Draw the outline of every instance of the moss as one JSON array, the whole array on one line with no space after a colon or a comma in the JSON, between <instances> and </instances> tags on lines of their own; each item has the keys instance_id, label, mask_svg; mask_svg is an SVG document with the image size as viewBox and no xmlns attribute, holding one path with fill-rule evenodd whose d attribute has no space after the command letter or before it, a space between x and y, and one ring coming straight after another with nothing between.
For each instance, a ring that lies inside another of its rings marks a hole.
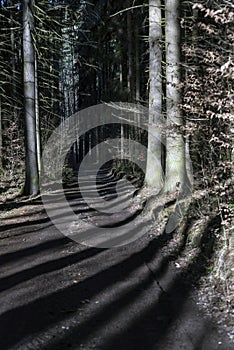
<instances>
[{"instance_id":1,"label":"moss","mask_svg":"<svg viewBox=\"0 0 234 350\"><path fill-rule=\"evenodd\" d=\"M25 183L21 188L19 192L19 196L23 196L25 192Z\"/></svg>"},{"instance_id":2,"label":"moss","mask_svg":"<svg viewBox=\"0 0 234 350\"><path fill-rule=\"evenodd\" d=\"M36 176L35 178L34 176L33 183L35 185L37 185L39 182L38 176Z\"/></svg>"}]
</instances>

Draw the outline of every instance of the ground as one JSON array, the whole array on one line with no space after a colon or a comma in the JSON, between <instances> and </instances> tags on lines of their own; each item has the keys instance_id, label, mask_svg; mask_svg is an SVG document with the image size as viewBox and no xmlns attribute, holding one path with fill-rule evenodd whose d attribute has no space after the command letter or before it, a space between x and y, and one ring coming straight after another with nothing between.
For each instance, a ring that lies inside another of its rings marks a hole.
<instances>
[{"instance_id":1,"label":"ground","mask_svg":"<svg viewBox=\"0 0 234 350\"><path fill-rule=\"evenodd\" d=\"M169 234L164 232L163 223L167 219L168 211L162 214L160 224L150 228L146 234L135 241L122 247L110 249L92 248L77 243L64 236L57 230L48 217L39 196L33 199L20 198L0 204L1 214L0 235L1 254L0 259L1 283L0 326L1 332L0 349L61 350L65 349L90 350L126 350L175 350L179 349L192 350L229 350L233 349L232 337L231 313L227 318L223 317L228 308L212 312L213 303L209 305L207 294L211 286L206 284L209 279L210 267L212 262L213 238L219 224L217 217L207 218L207 222L203 223L203 236L195 249L188 241L188 231L196 228L185 220L178 229ZM81 200L79 194L75 199L73 191L72 200L80 209ZM221 298L216 305L222 304ZM67 188L67 192L71 193L71 188ZM220 297L218 291L216 297Z\"/></svg>"}]
</instances>

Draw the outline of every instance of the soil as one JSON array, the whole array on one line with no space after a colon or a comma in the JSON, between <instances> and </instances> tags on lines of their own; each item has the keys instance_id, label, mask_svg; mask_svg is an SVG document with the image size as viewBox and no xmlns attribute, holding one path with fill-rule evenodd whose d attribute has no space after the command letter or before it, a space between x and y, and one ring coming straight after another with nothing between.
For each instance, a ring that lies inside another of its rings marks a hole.
<instances>
[{"instance_id":1,"label":"soil","mask_svg":"<svg viewBox=\"0 0 234 350\"><path fill-rule=\"evenodd\" d=\"M61 350L65 349L90 350L159 350L229 350L233 349L233 327L231 323L231 314L221 299L218 291L211 290L217 297L217 309L213 311L214 301L209 300L212 281L208 284L212 264L213 238L219 224L217 217L207 220L201 240L195 249L188 244L188 222L183 222L179 228L170 234L165 233L164 226L167 219L168 210L161 213L160 222L149 229L147 233L135 241L119 248L107 249L89 247L79 244L64 236L58 231L47 216L40 197L32 199L20 198L0 203L0 244L1 248L0 263L0 299L0 326L1 332L0 349L35 350ZM77 190L76 204L79 209L82 200ZM74 206L74 192L71 200ZM65 191L71 193L71 187Z\"/></svg>"}]
</instances>

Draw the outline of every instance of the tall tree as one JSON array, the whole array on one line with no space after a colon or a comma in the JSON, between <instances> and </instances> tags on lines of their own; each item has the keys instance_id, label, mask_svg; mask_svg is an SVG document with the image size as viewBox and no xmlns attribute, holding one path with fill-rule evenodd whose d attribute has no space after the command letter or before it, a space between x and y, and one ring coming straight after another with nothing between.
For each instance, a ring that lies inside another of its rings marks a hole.
<instances>
[{"instance_id":1,"label":"tall tree","mask_svg":"<svg viewBox=\"0 0 234 350\"><path fill-rule=\"evenodd\" d=\"M36 117L35 94L35 55L32 37L32 33L34 26L34 20L33 16L34 6L34 0L24 0L23 3L23 72L24 94L25 121L26 131L26 169L25 192L26 195L36 195L39 191L37 154L36 131Z\"/></svg>"},{"instance_id":2,"label":"tall tree","mask_svg":"<svg viewBox=\"0 0 234 350\"><path fill-rule=\"evenodd\" d=\"M162 59L162 50L161 46L162 40L162 29L161 0L149 0L149 48L150 52L149 73L150 86L149 97L149 128L148 145L147 166L145 180L146 185L151 186L159 190L162 188L163 173L161 163L161 156L162 152L161 137L162 115L162 71L161 67Z\"/></svg>"},{"instance_id":3,"label":"tall tree","mask_svg":"<svg viewBox=\"0 0 234 350\"><path fill-rule=\"evenodd\" d=\"M1 107L2 109L1 102L1 96L0 99L0 171L2 170L3 166L3 160L2 145L3 138L2 137L2 114Z\"/></svg>"},{"instance_id":4,"label":"tall tree","mask_svg":"<svg viewBox=\"0 0 234 350\"><path fill-rule=\"evenodd\" d=\"M165 0L165 20L166 48L166 93L167 125L166 157L166 168L165 191L172 192L176 191L184 183L185 175L185 150L183 138L181 131L181 128L183 124L183 120L182 113L180 109L181 100L180 81L180 31L179 14L180 0Z\"/></svg>"},{"instance_id":5,"label":"tall tree","mask_svg":"<svg viewBox=\"0 0 234 350\"><path fill-rule=\"evenodd\" d=\"M128 85L129 95L129 99L132 103L135 97L135 86L134 67L133 47L133 29L132 14L131 10L127 10L127 31L128 51ZM128 0L127 6L130 8L131 6L131 0Z\"/></svg>"}]
</instances>

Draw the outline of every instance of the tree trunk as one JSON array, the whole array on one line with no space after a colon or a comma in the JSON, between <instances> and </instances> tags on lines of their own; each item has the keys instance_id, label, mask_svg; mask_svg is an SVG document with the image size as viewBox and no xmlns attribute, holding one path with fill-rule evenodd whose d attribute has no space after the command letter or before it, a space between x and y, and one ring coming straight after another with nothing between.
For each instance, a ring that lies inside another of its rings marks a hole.
<instances>
[{"instance_id":1,"label":"tree trunk","mask_svg":"<svg viewBox=\"0 0 234 350\"><path fill-rule=\"evenodd\" d=\"M34 0L24 0L23 5L23 56L24 66L23 70L24 88L25 121L26 129L26 169L25 192L26 195L36 195L39 191L38 171L37 158L36 135L36 121L35 98L35 59L34 50L31 31L32 32L34 23L33 16L33 12Z\"/></svg>"},{"instance_id":2,"label":"tree trunk","mask_svg":"<svg viewBox=\"0 0 234 350\"><path fill-rule=\"evenodd\" d=\"M162 38L161 17L161 0L149 0L149 46L150 52L149 75L150 84L149 101L149 122L148 145L147 165L145 181L146 185L153 187L158 190L162 188L163 174L161 163L161 144L162 110L162 89L161 66L162 57L161 42Z\"/></svg>"},{"instance_id":3,"label":"tree trunk","mask_svg":"<svg viewBox=\"0 0 234 350\"><path fill-rule=\"evenodd\" d=\"M136 17L135 28L135 63L136 67L135 82L135 98L136 102L139 102L140 98L140 51L139 32L139 16L137 13Z\"/></svg>"},{"instance_id":4,"label":"tree trunk","mask_svg":"<svg viewBox=\"0 0 234 350\"><path fill-rule=\"evenodd\" d=\"M166 0L166 26L165 30L166 36L166 79L167 83L166 87L167 127L166 158L166 168L165 191L168 192L173 192L183 185L185 177L185 150L183 138L180 128L183 124L183 120L181 111L179 105L181 102L181 94L179 86L180 82L180 36L179 13L180 0Z\"/></svg>"},{"instance_id":5,"label":"tree trunk","mask_svg":"<svg viewBox=\"0 0 234 350\"><path fill-rule=\"evenodd\" d=\"M12 26L11 31L11 60L12 78L12 90L13 100L14 98L15 100L17 95L16 90L16 80L17 82L16 73L16 68L15 49L15 37L13 25L13 14L11 11L11 16L10 14ZM17 116L16 99L15 101L15 102L13 105L13 121L16 122L17 120Z\"/></svg>"},{"instance_id":6,"label":"tree trunk","mask_svg":"<svg viewBox=\"0 0 234 350\"><path fill-rule=\"evenodd\" d=\"M3 168L3 163L2 154L3 156L2 149L2 109L1 100L1 96L0 98L0 172Z\"/></svg>"},{"instance_id":7,"label":"tree trunk","mask_svg":"<svg viewBox=\"0 0 234 350\"><path fill-rule=\"evenodd\" d=\"M40 127L39 108L39 101L38 86L38 82L37 63L37 58L35 54L35 107L36 125L36 139L37 153L37 157L38 171L40 176L41 170L41 144L40 131Z\"/></svg>"},{"instance_id":8,"label":"tree trunk","mask_svg":"<svg viewBox=\"0 0 234 350\"><path fill-rule=\"evenodd\" d=\"M128 50L128 82L129 98L130 102L133 102L135 98L135 85L134 68L133 49L133 30L132 15L131 10L128 10L127 15L127 30ZM128 0L128 7L131 7L131 0Z\"/></svg>"}]
</instances>

